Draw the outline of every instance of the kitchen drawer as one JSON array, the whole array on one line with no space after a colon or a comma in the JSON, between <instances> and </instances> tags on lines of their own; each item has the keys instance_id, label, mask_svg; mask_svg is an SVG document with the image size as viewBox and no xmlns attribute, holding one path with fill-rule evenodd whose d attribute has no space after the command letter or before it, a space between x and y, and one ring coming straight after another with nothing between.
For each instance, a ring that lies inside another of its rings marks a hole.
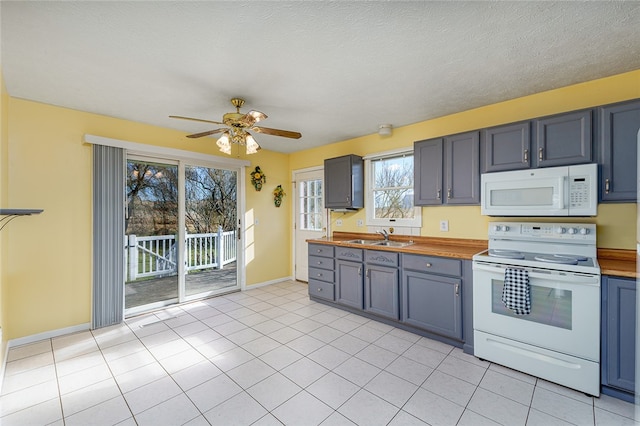
<instances>
[{"instance_id":1,"label":"kitchen drawer","mask_svg":"<svg viewBox=\"0 0 640 426\"><path fill-rule=\"evenodd\" d=\"M334 247L329 245L313 244L309 244L308 249L308 254L311 255L323 257L334 257Z\"/></svg>"},{"instance_id":2,"label":"kitchen drawer","mask_svg":"<svg viewBox=\"0 0 640 426\"><path fill-rule=\"evenodd\" d=\"M365 262L368 264L374 264L384 266L394 267L398 267L399 263L399 254L397 253L384 251L370 250L365 250Z\"/></svg>"},{"instance_id":3,"label":"kitchen drawer","mask_svg":"<svg viewBox=\"0 0 640 426\"><path fill-rule=\"evenodd\" d=\"M330 258L315 256L309 256L308 263L309 267L314 268L332 270L334 270L334 259Z\"/></svg>"},{"instance_id":4,"label":"kitchen drawer","mask_svg":"<svg viewBox=\"0 0 640 426\"><path fill-rule=\"evenodd\" d=\"M336 247L335 256L338 259L354 261L363 261L363 250L359 249L343 247Z\"/></svg>"},{"instance_id":5,"label":"kitchen drawer","mask_svg":"<svg viewBox=\"0 0 640 426\"><path fill-rule=\"evenodd\" d=\"M328 270L309 267L308 273L309 275L309 279L314 279L327 282L334 283L334 276L335 272L332 270Z\"/></svg>"},{"instance_id":6,"label":"kitchen drawer","mask_svg":"<svg viewBox=\"0 0 640 426\"><path fill-rule=\"evenodd\" d=\"M440 257L426 256L407 254L402 254L402 265L403 269L407 269L438 274L454 276L462 276L462 264L461 260Z\"/></svg>"},{"instance_id":7,"label":"kitchen drawer","mask_svg":"<svg viewBox=\"0 0 640 426\"><path fill-rule=\"evenodd\" d=\"M334 284L320 281L310 278L309 279L308 285L309 295L312 296L332 301L336 299L334 295L335 289Z\"/></svg>"}]
</instances>

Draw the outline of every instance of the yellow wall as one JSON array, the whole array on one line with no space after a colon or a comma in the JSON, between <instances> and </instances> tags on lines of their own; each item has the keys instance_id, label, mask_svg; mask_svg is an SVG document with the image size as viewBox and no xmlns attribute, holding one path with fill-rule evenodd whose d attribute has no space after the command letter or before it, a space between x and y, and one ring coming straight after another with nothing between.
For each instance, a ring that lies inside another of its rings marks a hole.
<instances>
[{"instance_id":1,"label":"yellow wall","mask_svg":"<svg viewBox=\"0 0 640 426\"><path fill-rule=\"evenodd\" d=\"M185 138L185 133L127 121L13 98L9 98L8 171L9 193L5 207L22 208L44 208L44 214L14 220L9 227L6 266L3 270L4 314L6 338L11 339L91 322L91 246L92 238L91 219L92 185L91 146L81 142L85 133L149 144L217 155L218 151L211 139L194 142ZM288 155L262 151L247 158L264 169L269 181L262 193L250 187L246 194L246 208L261 221L252 230L251 259L247 258L246 281L248 285L290 276L289 202L286 196L282 208L276 209L272 203L271 184L281 183L288 190Z\"/></svg>"},{"instance_id":2,"label":"yellow wall","mask_svg":"<svg viewBox=\"0 0 640 426\"><path fill-rule=\"evenodd\" d=\"M415 141L459 133L569 111L633 99L640 98L640 70L536 94L433 119L395 129L392 136L384 138L374 134L292 154L290 160L293 170L322 164L322 159L349 154L366 155L406 147L412 147ZM481 216L479 206L438 206L434 207L423 207L421 235L433 237L487 239L488 221L499 219ZM636 204L600 204L597 218L577 219L576 222L595 222L598 226L598 247L635 249ZM361 210L353 213L332 213L332 231L363 232L366 228L356 226L357 219L365 219L365 212ZM439 222L442 218L449 220L449 232L439 232ZM344 223L339 229L334 226L338 217Z\"/></svg>"},{"instance_id":3,"label":"yellow wall","mask_svg":"<svg viewBox=\"0 0 640 426\"><path fill-rule=\"evenodd\" d=\"M8 189L7 168L8 132L8 102L9 98L5 86L2 70L0 68L0 207L6 206ZM3 265L6 265L7 241L6 232L3 230L0 234L0 329L3 330L3 335L0 341L0 365L3 365L4 360L7 337L5 330L7 321L5 305L7 298L5 297L6 269Z\"/></svg>"}]
</instances>

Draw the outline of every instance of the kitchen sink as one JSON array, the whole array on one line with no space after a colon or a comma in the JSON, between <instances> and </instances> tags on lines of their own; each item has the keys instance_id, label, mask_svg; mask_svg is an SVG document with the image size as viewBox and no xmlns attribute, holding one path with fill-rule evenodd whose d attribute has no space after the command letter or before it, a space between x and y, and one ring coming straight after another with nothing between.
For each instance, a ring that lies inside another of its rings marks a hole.
<instances>
[{"instance_id":1,"label":"kitchen sink","mask_svg":"<svg viewBox=\"0 0 640 426\"><path fill-rule=\"evenodd\" d=\"M414 243L408 242L393 241L385 240L372 240L360 239L356 239L352 240L345 241L345 243L356 244L375 246L399 247L405 247Z\"/></svg>"},{"instance_id":2,"label":"kitchen sink","mask_svg":"<svg viewBox=\"0 0 640 426\"><path fill-rule=\"evenodd\" d=\"M375 245L393 247L403 247L408 246L414 244L410 242L391 241L385 240L387 241L381 241L376 243Z\"/></svg>"},{"instance_id":3,"label":"kitchen sink","mask_svg":"<svg viewBox=\"0 0 640 426\"><path fill-rule=\"evenodd\" d=\"M356 239L354 240L343 241L346 243L354 244L369 245L375 245L381 242L382 241L376 240Z\"/></svg>"}]
</instances>

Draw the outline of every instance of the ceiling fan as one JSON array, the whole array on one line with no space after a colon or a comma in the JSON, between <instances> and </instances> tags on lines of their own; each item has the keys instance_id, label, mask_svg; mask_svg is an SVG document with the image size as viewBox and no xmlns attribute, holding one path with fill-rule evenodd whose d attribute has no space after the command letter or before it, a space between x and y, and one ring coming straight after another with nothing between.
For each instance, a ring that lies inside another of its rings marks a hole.
<instances>
[{"instance_id":1,"label":"ceiling fan","mask_svg":"<svg viewBox=\"0 0 640 426\"><path fill-rule=\"evenodd\" d=\"M236 112L230 112L223 115L222 122L188 117L171 115L170 118L174 118L202 122L222 125L227 126L199 133L187 135L188 138L199 138L223 132L221 136L216 143L222 152L231 155L231 143L246 146L246 150L247 154L252 154L258 151L260 147L248 130L264 134L299 139L302 135L298 132L255 126L255 124L267 118L267 115L259 111L252 110L245 114L241 113L240 109L243 105L245 101L240 98L232 98L231 103L236 108Z\"/></svg>"}]
</instances>

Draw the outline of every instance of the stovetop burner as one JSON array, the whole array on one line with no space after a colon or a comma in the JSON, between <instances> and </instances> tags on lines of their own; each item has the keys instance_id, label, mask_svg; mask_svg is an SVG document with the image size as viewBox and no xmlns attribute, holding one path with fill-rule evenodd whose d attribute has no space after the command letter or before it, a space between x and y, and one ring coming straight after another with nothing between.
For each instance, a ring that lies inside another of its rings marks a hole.
<instances>
[{"instance_id":1,"label":"stovetop burner","mask_svg":"<svg viewBox=\"0 0 640 426\"><path fill-rule=\"evenodd\" d=\"M534 260L545 262L560 264L574 265L578 265L578 260L574 257L565 256L551 255L534 255Z\"/></svg>"},{"instance_id":2,"label":"stovetop burner","mask_svg":"<svg viewBox=\"0 0 640 426\"><path fill-rule=\"evenodd\" d=\"M504 258L513 259L523 259L525 258L524 254L518 251L512 250L495 249L491 249L488 251L488 255L492 257Z\"/></svg>"}]
</instances>

